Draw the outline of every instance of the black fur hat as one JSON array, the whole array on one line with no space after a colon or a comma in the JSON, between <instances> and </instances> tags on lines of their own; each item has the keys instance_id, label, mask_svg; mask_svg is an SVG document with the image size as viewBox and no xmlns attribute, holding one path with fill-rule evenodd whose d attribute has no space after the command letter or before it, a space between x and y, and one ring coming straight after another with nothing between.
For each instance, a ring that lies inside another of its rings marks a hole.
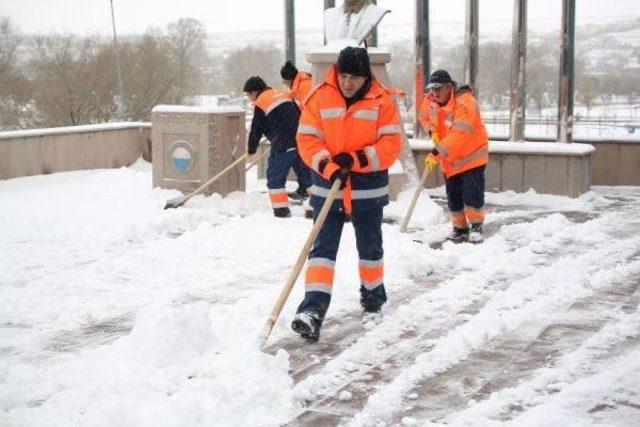
<instances>
[{"instance_id":1,"label":"black fur hat","mask_svg":"<svg viewBox=\"0 0 640 427\"><path fill-rule=\"evenodd\" d=\"M372 77L369 56L365 48L353 47L350 46L343 49L339 54L336 65L339 72L350 74L357 76L368 77Z\"/></svg>"},{"instance_id":2,"label":"black fur hat","mask_svg":"<svg viewBox=\"0 0 640 427\"><path fill-rule=\"evenodd\" d=\"M298 73L298 70L293 63L289 60L288 59L282 68L281 67L280 74L283 80L294 80Z\"/></svg>"},{"instance_id":3,"label":"black fur hat","mask_svg":"<svg viewBox=\"0 0 640 427\"><path fill-rule=\"evenodd\" d=\"M243 92L250 92L254 91L261 92L267 88L267 84L265 82L261 77L257 76L253 76L248 79L245 83L243 88Z\"/></svg>"}]
</instances>

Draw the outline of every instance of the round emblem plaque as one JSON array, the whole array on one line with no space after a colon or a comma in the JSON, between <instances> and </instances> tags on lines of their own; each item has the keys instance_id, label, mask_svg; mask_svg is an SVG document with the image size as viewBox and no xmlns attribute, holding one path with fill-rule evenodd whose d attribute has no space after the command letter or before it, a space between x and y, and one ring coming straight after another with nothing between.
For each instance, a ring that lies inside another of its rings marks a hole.
<instances>
[{"instance_id":1,"label":"round emblem plaque","mask_svg":"<svg viewBox=\"0 0 640 427\"><path fill-rule=\"evenodd\" d=\"M186 173L190 171L195 164L196 159L196 155L195 151L190 143L183 140L173 142L169 149L169 157L171 166L174 171L180 173Z\"/></svg>"}]
</instances>

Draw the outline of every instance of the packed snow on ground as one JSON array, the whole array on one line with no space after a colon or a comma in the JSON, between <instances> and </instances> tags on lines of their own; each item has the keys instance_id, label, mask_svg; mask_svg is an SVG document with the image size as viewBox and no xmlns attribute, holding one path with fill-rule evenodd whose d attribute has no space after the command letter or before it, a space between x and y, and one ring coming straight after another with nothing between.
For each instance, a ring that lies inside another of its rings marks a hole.
<instances>
[{"instance_id":1,"label":"packed snow on ground","mask_svg":"<svg viewBox=\"0 0 640 427\"><path fill-rule=\"evenodd\" d=\"M416 383L456 365L474 351L506 333L531 333L572 303L619 282L636 278L640 270L639 205L619 204L622 197L640 198L638 188L596 190L578 198L513 193L487 194L490 212L487 223L497 228L482 246L445 244L436 250L423 243L441 241L449 227L444 209L428 197L443 199L442 189L423 191L407 235L398 233L398 226L414 193L410 188L386 209L383 227L385 243L385 279L389 302L384 322L329 359L309 348L309 359L319 361L315 372L294 380L290 355L284 348L272 354L260 351L257 338L312 226L300 206L294 206L294 217L284 220L272 217L264 182L251 177L247 193L195 198L179 209L162 210L167 199L181 195L177 192L151 188L151 165L140 162L128 168L71 172L0 181L0 426L277 426L294 420L312 400L329 393L345 404L358 404L357 394L335 386L364 366L379 363L391 355L409 354L414 341L398 339L400 332L442 326L471 301L488 301L477 315L431 339L431 351L406 360L393 380L378 387L349 422L358 425L389 425L397 415L404 425L425 425L433 420L421 413L402 415L408 403L423 400L412 390ZM540 368L518 386L507 388L452 412L439 421L455 425L498 423L510 404L523 407L513 421L520 425L592 425L600 418L589 411L596 402L638 404L640 384L640 314L636 306L624 312L603 310L597 316L609 316L605 327L551 365ZM359 311L357 256L352 226L346 224L336 267L335 288L328 319ZM295 338L288 327L303 293L302 274L270 336L271 344ZM637 425L639 411L607 411L609 425ZM444 278L437 288L421 290L424 278L434 276ZM607 359L608 350L623 342L634 344ZM504 286L488 286L494 276L503 277ZM534 215L524 221L509 223L518 215Z\"/></svg>"}]
</instances>

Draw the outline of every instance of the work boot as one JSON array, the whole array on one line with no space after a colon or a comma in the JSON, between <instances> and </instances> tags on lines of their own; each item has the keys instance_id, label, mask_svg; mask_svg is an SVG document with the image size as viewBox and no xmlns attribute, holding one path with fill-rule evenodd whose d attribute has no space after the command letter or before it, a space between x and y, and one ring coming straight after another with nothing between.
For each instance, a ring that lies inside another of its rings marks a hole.
<instances>
[{"instance_id":1,"label":"work boot","mask_svg":"<svg viewBox=\"0 0 640 427\"><path fill-rule=\"evenodd\" d=\"M286 218L291 217L291 212L289 208L287 207L282 207L280 208L274 208L274 216L280 218Z\"/></svg>"},{"instance_id":2,"label":"work boot","mask_svg":"<svg viewBox=\"0 0 640 427\"><path fill-rule=\"evenodd\" d=\"M371 290L370 290L361 285L360 288L360 303L363 309L362 319L363 325L367 330L378 324L382 321L382 308L387 300L385 288L383 284Z\"/></svg>"},{"instance_id":3,"label":"work boot","mask_svg":"<svg viewBox=\"0 0 640 427\"><path fill-rule=\"evenodd\" d=\"M483 242L484 238L483 233L483 224L481 223L471 224L471 229L468 237L468 241L472 243L479 243Z\"/></svg>"},{"instance_id":4,"label":"work boot","mask_svg":"<svg viewBox=\"0 0 640 427\"><path fill-rule=\"evenodd\" d=\"M291 324L292 330L301 335L301 337L309 341L314 342L318 341L322 321L319 314L315 312L302 312L296 314Z\"/></svg>"},{"instance_id":5,"label":"work boot","mask_svg":"<svg viewBox=\"0 0 640 427\"><path fill-rule=\"evenodd\" d=\"M364 310L362 316L362 322L365 329L370 329L377 325L381 323L383 319L382 309L381 308L377 310Z\"/></svg>"},{"instance_id":6,"label":"work boot","mask_svg":"<svg viewBox=\"0 0 640 427\"><path fill-rule=\"evenodd\" d=\"M448 235L447 239L457 243L467 241L469 237L469 228L461 228L453 227L453 229L449 236Z\"/></svg>"},{"instance_id":7,"label":"work boot","mask_svg":"<svg viewBox=\"0 0 640 427\"><path fill-rule=\"evenodd\" d=\"M288 193L289 198L293 199L294 200L300 200L302 201L309 197L306 188L299 186L297 190L293 192Z\"/></svg>"}]
</instances>

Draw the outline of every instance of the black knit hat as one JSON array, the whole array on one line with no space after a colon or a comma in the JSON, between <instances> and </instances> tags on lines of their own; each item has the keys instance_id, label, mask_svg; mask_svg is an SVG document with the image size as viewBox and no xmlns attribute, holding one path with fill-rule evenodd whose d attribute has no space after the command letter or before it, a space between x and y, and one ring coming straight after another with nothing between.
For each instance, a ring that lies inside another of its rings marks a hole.
<instances>
[{"instance_id":1,"label":"black knit hat","mask_svg":"<svg viewBox=\"0 0 640 427\"><path fill-rule=\"evenodd\" d=\"M261 77L257 76L253 76L248 79L245 83L243 88L243 92L250 92L254 91L261 92L266 89L267 89L267 85Z\"/></svg>"},{"instance_id":2,"label":"black knit hat","mask_svg":"<svg viewBox=\"0 0 640 427\"><path fill-rule=\"evenodd\" d=\"M336 63L338 72L350 74L357 76L368 77L372 77L369 56L365 48L353 47L350 46L345 48L340 52Z\"/></svg>"},{"instance_id":3,"label":"black knit hat","mask_svg":"<svg viewBox=\"0 0 640 427\"><path fill-rule=\"evenodd\" d=\"M282 68L281 67L280 74L283 80L294 80L298 73L298 70L293 63L289 60L288 59Z\"/></svg>"},{"instance_id":4,"label":"black knit hat","mask_svg":"<svg viewBox=\"0 0 640 427\"><path fill-rule=\"evenodd\" d=\"M436 70L430 75L429 82L427 89L436 88L446 83L454 83L449 73L445 70L439 69L441 70Z\"/></svg>"}]
</instances>

